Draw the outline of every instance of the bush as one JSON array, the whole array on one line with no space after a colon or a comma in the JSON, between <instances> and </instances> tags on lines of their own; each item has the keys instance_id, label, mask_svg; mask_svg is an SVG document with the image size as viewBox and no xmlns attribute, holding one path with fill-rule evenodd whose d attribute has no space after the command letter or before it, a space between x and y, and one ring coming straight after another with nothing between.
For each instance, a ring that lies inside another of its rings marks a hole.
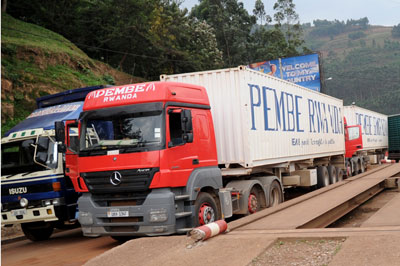
<instances>
[{"instance_id":1,"label":"bush","mask_svg":"<svg viewBox=\"0 0 400 266\"><path fill-rule=\"evenodd\" d=\"M359 31L358 32L350 33L348 35L349 38L353 40L359 39L364 37L367 35L363 32Z\"/></svg>"}]
</instances>

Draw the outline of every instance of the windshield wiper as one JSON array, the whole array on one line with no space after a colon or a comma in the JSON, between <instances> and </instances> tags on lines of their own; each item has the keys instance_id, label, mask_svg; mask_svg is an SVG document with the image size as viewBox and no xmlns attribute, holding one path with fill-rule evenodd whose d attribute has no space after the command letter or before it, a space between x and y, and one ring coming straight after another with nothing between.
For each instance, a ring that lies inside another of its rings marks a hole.
<instances>
[{"instance_id":1,"label":"windshield wiper","mask_svg":"<svg viewBox=\"0 0 400 266\"><path fill-rule=\"evenodd\" d=\"M21 176L25 176L35 172L36 171L30 171L32 172L27 172L21 175Z\"/></svg>"},{"instance_id":2,"label":"windshield wiper","mask_svg":"<svg viewBox=\"0 0 400 266\"><path fill-rule=\"evenodd\" d=\"M7 179L17 175L21 173L15 173L17 174L12 174L4 177ZM26 172L21 175L23 176L31 173L33 172Z\"/></svg>"},{"instance_id":3,"label":"windshield wiper","mask_svg":"<svg viewBox=\"0 0 400 266\"><path fill-rule=\"evenodd\" d=\"M99 144L95 144L82 150L80 151L87 152L101 150L105 150L110 146L107 146Z\"/></svg>"}]
</instances>

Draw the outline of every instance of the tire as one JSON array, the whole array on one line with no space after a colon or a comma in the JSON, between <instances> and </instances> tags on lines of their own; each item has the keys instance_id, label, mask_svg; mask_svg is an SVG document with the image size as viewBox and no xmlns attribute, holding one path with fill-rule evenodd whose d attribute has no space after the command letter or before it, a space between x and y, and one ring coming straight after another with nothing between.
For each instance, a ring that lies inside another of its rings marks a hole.
<instances>
[{"instance_id":1,"label":"tire","mask_svg":"<svg viewBox=\"0 0 400 266\"><path fill-rule=\"evenodd\" d=\"M328 165L327 170L328 170L329 178L329 183L332 184L336 183L337 181L337 174L336 167L332 166L333 165Z\"/></svg>"},{"instance_id":2,"label":"tire","mask_svg":"<svg viewBox=\"0 0 400 266\"><path fill-rule=\"evenodd\" d=\"M251 190L249 195L247 204L248 208L248 214L252 214L261 210L262 200L260 189L254 186ZM265 207L265 204L264 205Z\"/></svg>"},{"instance_id":3,"label":"tire","mask_svg":"<svg viewBox=\"0 0 400 266\"><path fill-rule=\"evenodd\" d=\"M320 188L325 187L329 185L329 174L327 169L328 168L324 166L320 166L318 167L317 168L317 184L318 188Z\"/></svg>"},{"instance_id":4,"label":"tire","mask_svg":"<svg viewBox=\"0 0 400 266\"><path fill-rule=\"evenodd\" d=\"M268 193L269 203L269 207L271 207L275 206L283 202L282 190L278 182L277 181L273 181L270 186L269 189Z\"/></svg>"},{"instance_id":5,"label":"tire","mask_svg":"<svg viewBox=\"0 0 400 266\"><path fill-rule=\"evenodd\" d=\"M337 174L337 182L343 181L343 170L341 168L337 168L336 170Z\"/></svg>"},{"instance_id":6,"label":"tire","mask_svg":"<svg viewBox=\"0 0 400 266\"><path fill-rule=\"evenodd\" d=\"M41 241L49 239L53 232L54 228L53 224L44 222L35 222L33 223L25 223L21 224L21 227L24 234L29 240L34 241Z\"/></svg>"},{"instance_id":7,"label":"tire","mask_svg":"<svg viewBox=\"0 0 400 266\"><path fill-rule=\"evenodd\" d=\"M363 159L360 158L358 162L358 173L364 173L365 171L364 163Z\"/></svg>"},{"instance_id":8,"label":"tire","mask_svg":"<svg viewBox=\"0 0 400 266\"><path fill-rule=\"evenodd\" d=\"M195 208L194 225L195 227L210 223L218 220L221 219L221 215L217 206L217 204L215 200L212 195L206 192L200 192L197 197L196 201L195 202Z\"/></svg>"},{"instance_id":9,"label":"tire","mask_svg":"<svg viewBox=\"0 0 400 266\"><path fill-rule=\"evenodd\" d=\"M350 161L346 161L345 165L346 175L348 177L352 177L352 165Z\"/></svg>"},{"instance_id":10,"label":"tire","mask_svg":"<svg viewBox=\"0 0 400 266\"><path fill-rule=\"evenodd\" d=\"M352 163L353 168L352 171L353 169L353 174L356 175L359 173L359 165L358 160L357 162L353 163L355 162Z\"/></svg>"}]
</instances>

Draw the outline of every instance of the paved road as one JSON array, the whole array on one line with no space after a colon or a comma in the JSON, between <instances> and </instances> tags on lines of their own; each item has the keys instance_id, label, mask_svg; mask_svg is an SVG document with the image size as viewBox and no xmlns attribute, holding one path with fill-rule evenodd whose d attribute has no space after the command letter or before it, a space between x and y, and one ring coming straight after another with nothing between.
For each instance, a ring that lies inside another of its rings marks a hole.
<instances>
[{"instance_id":1,"label":"paved road","mask_svg":"<svg viewBox=\"0 0 400 266\"><path fill-rule=\"evenodd\" d=\"M95 257L112 248L118 246L119 243L109 237L93 238L82 237L80 228L72 230L66 231L55 234L48 240L40 242L32 242L28 240L25 240L3 245L1 247L1 264L9 266L18 265L66 265L70 266L83 264L90 259Z\"/></svg>"}]
</instances>

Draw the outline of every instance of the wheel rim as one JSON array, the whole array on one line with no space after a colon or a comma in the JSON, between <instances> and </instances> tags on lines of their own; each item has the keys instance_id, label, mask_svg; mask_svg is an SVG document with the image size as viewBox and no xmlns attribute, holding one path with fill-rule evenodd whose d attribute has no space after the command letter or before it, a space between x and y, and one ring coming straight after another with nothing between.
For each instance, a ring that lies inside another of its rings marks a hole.
<instances>
[{"instance_id":1,"label":"wheel rim","mask_svg":"<svg viewBox=\"0 0 400 266\"><path fill-rule=\"evenodd\" d=\"M213 208L207 203L203 203L200 207L199 212L199 224L202 225L210 223L215 221L215 213Z\"/></svg>"},{"instance_id":2,"label":"wheel rim","mask_svg":"<svg viewBox=\"0 0 400 266\"><path fill-rule=\"evenodd\" d=\"M350 164L347 164L346 170L347 172L347 176L350 177L351 175L351 169Z\"/></svg>"},{"instance_id":3,"label":"wheel rim","mask_svg":"<svg viewBox=\"0 0 400 266\"><path fill-rule=\"evenodd\" d=\"M252 192L249 196L248 201L248 209L249 213L255 213L257 211L258 205L258 201L256 195L253 193Z\"/></svg>"}]
</instances>

